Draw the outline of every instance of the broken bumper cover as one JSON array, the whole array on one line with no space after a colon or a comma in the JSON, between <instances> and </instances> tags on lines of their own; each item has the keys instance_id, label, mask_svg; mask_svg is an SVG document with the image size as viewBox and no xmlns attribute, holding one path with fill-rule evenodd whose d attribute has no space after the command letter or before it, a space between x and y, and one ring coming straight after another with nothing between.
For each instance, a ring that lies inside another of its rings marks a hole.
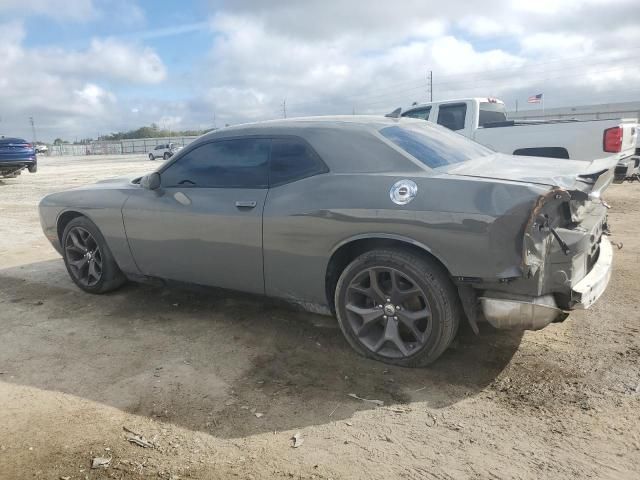
<instances>
[{"instance_id":1,"label":"broken bumper cover","mask_svg":"<svg viewBox=\"0 0 640 480\"><path fill-rule=\"evenodd\" d=\"M597 262L586 276L572 288L572 300L574 303L573 309L587 309L596 302L604 292L608 284L611 277L613 257L613 249L607 237L603 236L600 243L600 250Z\"/></svg>"},{"instance_id":2,"label":"broken bumper cover","mask_svg":"<svg viewBox=\"0 0 640 480\"><path fill-rule=\"evenodd\" d=\"M507 329L514 328L530 330L537 330L543 328L553 321L562 317L566 313L557 306L553 294L525 299L506 299L486 297L480 297L481 306L485 317L492 326L499 329ZM603 236L600 245L600 250L598 260L589 273L572 288L571 295L574 309L586 309L593 305L605 291L611 277L613 254L611 245L608 239Z\"/></svg>"}]
</instances>

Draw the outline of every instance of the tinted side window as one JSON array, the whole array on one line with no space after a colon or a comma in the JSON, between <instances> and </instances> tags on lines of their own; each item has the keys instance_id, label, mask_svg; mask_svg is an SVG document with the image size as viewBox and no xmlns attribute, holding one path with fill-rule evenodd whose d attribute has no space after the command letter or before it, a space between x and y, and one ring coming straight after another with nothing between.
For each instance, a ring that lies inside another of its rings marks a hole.
<instances>
[{"instance_id":1,"label":"tinted side window","mask_svg":"<svg viewBox=\"0 0 640 480\"><path fill-rule=\"evenodd\" d=\"M441 105L439 108L437 123L454 131L463 129L465 125L466 109L466 104L454 104L452 105Z\"/></svg>"},{"instance_id":2,"label":"tinted side window","mask_svg":"<svg viewBox=\"0 0 640 480\"><path fill-rule=\"evenodd\" d=\"M412 110L402 115L404 117L416 118L419 119L428 120L431 109L431 107L427 107L427 108Z\"/></svg>"},{"instance_id":3,"label":"tinted side window","mask_svg":"<svg viewBox=\"0 0 640 480\"><path fill-rule=\"evenodd\" d=\"M162 173L162 185L166 187L184 186L242 188L267 188L267 183L270 140L266 139L252 139L248 138L220 141L201 145L188 152L166 168Z\"/></svg>"},{"instance_id":4,"label":"tinted side window","mask_svg":"<svg viewBox=\"0 0 640 480\"><path fill-rule=\"evenodd\" d=\"M299 139L291 138L293 139L274 139L272 142L270 175L270 186L276 186L328 171L326 167L322 162L314 151L303 141Z\"/></svg>"}]
</instances>

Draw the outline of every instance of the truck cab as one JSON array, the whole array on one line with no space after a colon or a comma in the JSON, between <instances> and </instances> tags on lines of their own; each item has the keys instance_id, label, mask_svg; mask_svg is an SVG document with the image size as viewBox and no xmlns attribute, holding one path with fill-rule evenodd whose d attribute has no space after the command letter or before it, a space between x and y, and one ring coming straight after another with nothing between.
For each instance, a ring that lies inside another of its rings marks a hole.
<instances>
[{"instance_id":1,"label":"truck cab","mask_svg":"<svg viewBox=\"0 0 640 480\"><path fill-rule=\"evenodd\" d=\"M504 102L493 98L474 98L472 99L452 100L441 102L434 102L427 104L417 105L404 112L401 116L426 120L436 123L473 139L475 130L488 124L497 124L508 121Z\"/></svg>"}]
</instances>

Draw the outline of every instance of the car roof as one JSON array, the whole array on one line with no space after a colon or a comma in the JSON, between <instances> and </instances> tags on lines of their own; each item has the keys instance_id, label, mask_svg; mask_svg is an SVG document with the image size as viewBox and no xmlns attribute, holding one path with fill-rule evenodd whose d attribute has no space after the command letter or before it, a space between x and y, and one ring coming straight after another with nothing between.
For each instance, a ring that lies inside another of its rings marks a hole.
<instances>
[{"instance_id":1,"label":"car roof","mask_svg":"<svg viewBox=\"0 0 640 480\"><path fill-rule=\"evenodd\" d=\"M341 116L320 116L298 117L254 122L236 125L212 131L204 135L202 138L211 137L217 137L228 134L236 135L250 132L254 134L261 130L271 133L275 130L284 131L288 129L292 130L303 129L311 127L330 129L333 128L342 130L347 129L361 129L378 130L385 127L395 125L401 122L410 121L417 121L413 119L402 119L385 117L381 115L377 116L371 115L343 115Z\"/></svg>"},{"instance_id":2,"label":"car roof","mask_svg":"<svg viewBox=\"0 0 640 480\"><path fill-rule=\"evenodd\" d=\"M29 142L23 139L15 137L3 137L5 138L0 138L0 143L29 143Z\"/></svg>"},{"instance_id":3,"label":"car roof","mask_svg":"<svg viewBox=\"0 0 640 480\"><path fill-rule=\"evenodd\" d=\"M189 144L187 151L209 141L230 139L247 136L295 136L304 140L312 146L333 172L341 173L356 172L365 172L400 171L405 169L420 170L411 161L391 147L377 135L382 128L411 123L424 125L424 121L410 118L391 118L379 116L344 115L346 116L327 116L301 117L249 123L223 128L206 134Z\"/></svg>"}]
</instances>

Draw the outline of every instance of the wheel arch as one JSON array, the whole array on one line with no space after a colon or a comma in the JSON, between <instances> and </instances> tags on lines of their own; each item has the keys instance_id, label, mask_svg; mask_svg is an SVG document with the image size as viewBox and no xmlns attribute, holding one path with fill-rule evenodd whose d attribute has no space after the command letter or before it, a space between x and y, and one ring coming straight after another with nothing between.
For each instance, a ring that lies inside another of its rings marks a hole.
<instances>
[{"instance_id":1,"label":"wheel arch","mask_svg":"<svg viewBox=\"0 0 640 480\"><path fill-rule=\"evenodd\" d=\"M56 221L56 230L58 238L61 246L62 244L62 237L65 229L68 224L74 219L80 217L85 217L93 222L89 216L84 213L77 210L67 210L60 213Z\"/></svg>"},{"instance_id":2,"label":"wheel arch","mask_svg":"<svg viewBox=\"0 0 640 480\"><path fill-rule=\"evenodd\" d=\"M403 248L415 252L416 254L429 257L438 263L448 275L451 275L447 265L426 245L407 237L391 234L377 233L379 234L363 234L348 238L337 244L332 251L325 272L325 292L328 304L333 314L335 314L334 296L337 283L341 274L348 265L358 256L368 251L379 248Z\"/></svg>"}]
</instances>

